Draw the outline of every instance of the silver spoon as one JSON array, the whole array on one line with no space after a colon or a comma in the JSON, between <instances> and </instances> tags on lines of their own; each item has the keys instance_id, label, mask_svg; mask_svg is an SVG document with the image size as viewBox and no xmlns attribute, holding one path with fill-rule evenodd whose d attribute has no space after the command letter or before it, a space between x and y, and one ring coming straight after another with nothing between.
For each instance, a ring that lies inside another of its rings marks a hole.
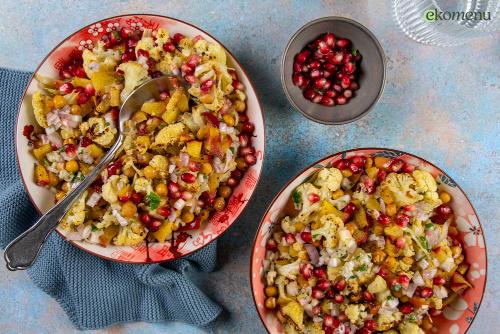
<instances>
[{"instance_id":1,"label":"silver spoon","mask_svg":"<svg viewBox=\"0 0 500 334\"><path fill-rule=\"evenodd\" d=\"M80 184L69 192L63 199L53 207L44 215L31 227L11 242L5 249L4 256L6 263L8 269L13 271L26 269L31 266L37 257L42 247L48 236L70 209L72 205L80 196L94 181L105 167L114 159L116 154L122 145L124 140L124 130L125 122L130 119L133 113L141 108L142 104L147 101L153 99L158 99L161 92L165 90L169 92L180 85L184 86L185 82L180 77L174 77L163 76L148 81L137 88L129 95L122 105L119 114L119 118L118 137L115 143L101 160L90 172Z\"/></svg>"}]
</instances>

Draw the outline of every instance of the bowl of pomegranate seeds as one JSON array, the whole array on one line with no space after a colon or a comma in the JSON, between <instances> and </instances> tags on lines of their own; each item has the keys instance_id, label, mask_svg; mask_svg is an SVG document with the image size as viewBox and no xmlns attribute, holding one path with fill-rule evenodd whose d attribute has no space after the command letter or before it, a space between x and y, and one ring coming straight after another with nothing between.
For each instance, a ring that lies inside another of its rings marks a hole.
<instances>
[{"instance_id":1,"label":"bowl of pomegranate seeds","mask_svg":"<svg viewBox=\"0 0 500 334\"><path fill-rule=\"evenodd\" d=\"M370 111L382 94L385 82L385 57L383 49L374 35L365 27L350 19L339 17L325 17L313 21L305 25L294 34L286 47L282 60L281 78L285 93L292 105L308 118L317 122L325 124L343 124L351 122L360 118Z\"/></svg>"},{"instance_id":2,"label":"bowl of pomegranate seeds","mask_svg":"<svg viewBox=\"0 0 500 334\"><path fill-rule=\"evenodd\" d=\"M421 158L401 151L377 148L361 148L338 153L327 157L313 164L293 179L278 193L265 214L257 231L251 258L251 282L255 304L268 333L423 333L465 333L470 326L480 306L486 283L487 259L483 233L476 212L462 189L442 170Z\"/></svg>"},{"instance_id":3,"label":"bowl of pomegranate seeds","mask_svg":"<svg viewBox=\"0 0 500 334\"><path fill-rule=\"evenodd\" d=\"M76 246L98 256L115 261L134 263L150 263L171 260L187 255L207 245L225 232L237 218L250 199L261 173L264 150L264 123L260 105L251 83L236 59L214 38L192 25L170 18L154 15L125 15L102 20L86 27L70 36L49 53L37 69L25 92L18 115L16 134L16 148L21 175L30 198L39 212L44 213L81 182L115 142L118 135L117 123L120 106L135 88L155 77L166 75L182 76L188 86L161 92L154 98L137 107L125 128L122 149L94 183L78 199L56 229L59 234Z\"/></svg>"}]
</instances>

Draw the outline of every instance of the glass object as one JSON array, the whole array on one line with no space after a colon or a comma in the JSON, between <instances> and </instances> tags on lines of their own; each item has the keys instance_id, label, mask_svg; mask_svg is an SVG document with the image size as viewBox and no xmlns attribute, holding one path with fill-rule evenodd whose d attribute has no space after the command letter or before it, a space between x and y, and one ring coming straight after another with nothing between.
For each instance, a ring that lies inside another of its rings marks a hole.
<instances>
[{"instance_id":1,"label":"glass object","mask_svg":"<svg viewBox=\"0 0 500 334\"><path fill-rule=\"evenodd\" d=\"M500 0L394 0L394 14L397 22L406 35L419 42L432 45L449 46L464 44L474 39L487 36L494 36L498 38L500 27Z\"/></svg>"}]
</instances>

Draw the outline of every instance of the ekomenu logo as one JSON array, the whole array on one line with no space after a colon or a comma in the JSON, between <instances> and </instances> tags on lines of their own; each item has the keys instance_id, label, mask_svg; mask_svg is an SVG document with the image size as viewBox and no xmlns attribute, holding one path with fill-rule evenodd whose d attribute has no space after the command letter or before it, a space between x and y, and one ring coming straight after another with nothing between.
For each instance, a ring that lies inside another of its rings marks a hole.
<instances>
[{"instance_id":1,"label":"ekomenu logo","mask_svg":"<svg viewBox=\"0 0 500 334\"><path fill-rule=\"evenodd\" d=\"M457 11L449 12L451 11L439 11L436 9L429 9L424 12L424 20L432 22L443 20L447 21L452 20L491 20L491 14L488 10L488 12Z\"/></svg>"}]
</instances>

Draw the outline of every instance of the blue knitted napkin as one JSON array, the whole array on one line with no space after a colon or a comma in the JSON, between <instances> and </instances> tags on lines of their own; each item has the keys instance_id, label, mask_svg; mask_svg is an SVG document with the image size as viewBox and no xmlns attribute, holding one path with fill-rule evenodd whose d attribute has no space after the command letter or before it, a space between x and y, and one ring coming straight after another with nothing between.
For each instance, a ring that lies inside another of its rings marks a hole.
<instances>
[{"instance_id":1,"label":"blue knitted napkin","mask_svg":"<svg viewBox=\"0 0 500 334\"><path fill-rule=\"evenodd\" d=\"M77 329L93 329L105 327L115 323L135 321L155 322L177 320L200 326L206 326L213 322L221 312L221 308L212 301L185 276L185 272L191 268L208 272L214 269L216 262L216 242L186 258L159 265L155 264L147 265L119 264L92 256L70 245L54 232L48 239L33 267L27 271L36 285L59 302ZM20 99L32 73L4 69L0 69L0 143L0 217L0 247L4 248L10 241L34 223L38 216L25 193L17 170L13 137L16 115Z\"/></svg>"}]
</instances>

